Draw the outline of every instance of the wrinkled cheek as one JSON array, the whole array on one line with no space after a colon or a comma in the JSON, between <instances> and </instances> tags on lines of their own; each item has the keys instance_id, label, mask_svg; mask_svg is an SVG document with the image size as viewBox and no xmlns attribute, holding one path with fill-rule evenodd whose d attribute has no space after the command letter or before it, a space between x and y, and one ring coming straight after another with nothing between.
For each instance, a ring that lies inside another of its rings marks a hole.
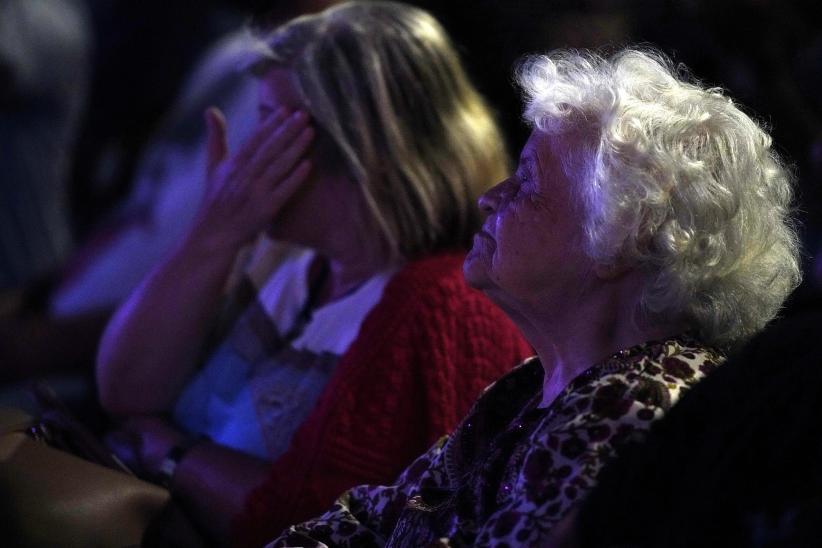
<instances>
[{"instance_id":1,"label":"wrinkled cheek","mask_svg":"<svg viewBox=\"0 0 822 548\"><path fill-rule=\"evenodd\" d=\"M521 289L521 285L531 278L530 272L541 245L541 238L535 236L534 232L539 226L535 224L523 224L523 215L516 218L509 218L509 221L497 227L497 244L492 261L493 266L492 271L494 279L500 286L505 287L516 293Z\"/></svg>"},{"instance_id":2,"label":"wrinkled cheek","mask_svg":"<svg viewBox=\"0 0 822 548\"><path fill-rule=\"evenodd\" d=\"M522 223L520 217L508 218L505 222L498 222L496 228L496 247L494 255L495 265L504 270L516 264L522 259L524 250L530 245L529 226Z\"/></svg>"},{"instance_id":3,"label":"wrinkled cheek","mask_svg":"<svg viewBox=\"0 0 822 548\"><path fill-rule=\"evenodd\" d=\"M500 235L497 240L496 245L490 258L491 269L491 277L498 283L502 285L507 285L506 283L511 274L511 270L516 270L521 259L516 245L512 245L504 235Z\"/></svg>"}]
</instances>

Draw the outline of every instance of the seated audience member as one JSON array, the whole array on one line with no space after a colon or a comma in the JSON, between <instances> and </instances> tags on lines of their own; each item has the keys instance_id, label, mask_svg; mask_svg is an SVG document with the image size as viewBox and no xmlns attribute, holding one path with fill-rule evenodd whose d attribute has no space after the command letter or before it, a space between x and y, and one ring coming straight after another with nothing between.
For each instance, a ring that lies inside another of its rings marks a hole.
<instances>
[{"instance_id":1,"label":"seated audience member","mask_svg":"<svg viewBox=\"0 0 822 548\"><path fill-rule=\"evenodd\" d=\"M174 102L162 118L158 129L147 143L136 167L129 195L117 205L68 263L49 298L49 312L54 318L67 318L91 311L112 311L137 285L187 231L196 213L204 191L203 176L206 154L206 138L202 123L202 113L208 106L218 106L229 122L227 140L230 148L237 148L253 131L258 114L256 78L241 67L255 38L241 24L215 39L191 68ZM202 11L213 14L204 19L234 21L255 13L261 19L281 22L334 0L295 0L283 6L267 6L257 0L220 0Z\"/></svg>"},{"instance_id":2,"label":"seated audience member","mask_svg":"<svg viewBox=\"0 0 822 548\"><path fill-rule=\"evenodd\" d=\"M719 90L702 88L655 51L627 49L607 58L589 52L561 51L528 59L517 73L526 98L525 118L534 126L515 173L479 198L479 206L488 216L464 264L467 282L482 290L514 320L538 353L487 390L453 434L422 455L389 487L363 486L350 489L322 516L288 528L272 546L549 546L552 528L575 506L595 483L600 470L625 442L640 437L689 389L724 360L723 353L759 331L776 313L799 279L797 244L790 216L791 182L766 133Z\"/></svg>"},{"instance_id":3,"label":"seated audience member","mask_svg":"<svg viewBox=\"0 0 822 548\"><path fill-rule=\"evenodd\" d=\"M822 533L822 477L817 471L822 453L822 361L816 341L822 334L820 313L816 312L777 322L685 397L670 414L653 428L645 442L629 448L603 471L600 483L581 507L575 522L576 542L567 546L596 547L668 548L702 546L739 546L763 548L792 548L818 546Z\"/></svg>"},{"instance_id":4,"label":"seated audience member","mask_svg":"<svg viewBox=\"0 0 822 548\"><path fill-rule=\"evenodd\" d=\"M99 339L114 309L136 286L149 270L166 255L192 222L204 189L202 172L205 161L205 135L201 137L203 109L210 104L218 104L233 125L227 142L237 146L250 134L257 116L256 83L251 75L242 73L237 65L247 54L248 33L243 30L232 33L217 43L198 63L158 132L153 136L137 168L132 191L70 256L60 270L54 272L46 287L30 287L19 304L0 314L0 404L31 408L30 399L22 388L32 379L46 379L73 408L93 399L93 365Z\"/></svg>"},{"instance_id":5,"label":"seated audience member","mask_svg":"<svg viewBox=\"0 0 822 548\"><path fill-rule=\"evenodd\" d=\"M48 327L27 317L29 293L37 293L49 274L62 263L72 250L73 242L68 203L68 189L73 155L87 99L93 40L86 1L77 0L56 0L49 2L32 2L28 0L4 0L0 5L0 406L28 405L29 399L18 386L8 386L13 382L40 372L40 363L53 352L62 354L69 367L73 365L74 347L87 348L87 368L94 352L84 336L88 327L100 334L103 323L81 318L77 325L56 324L51 347L45 348L37 344ZM72 392L78 383L69 383Z\"/></svg>"},{"instance_id":6,"label":"seated audience member","mask_svg":"<svg viewBox=\"0 0 822 548\"><path fill-rule=\"evenodd\" d=\"M230 146L238 146L250 135L257 117L255 82L253 76L243 72L238 66L246 56L251 39L243 28L221 38L199 59L159 128L147 145L137 166L130 194L116 206L108 217L69 261L49 299L49 314L56 318L69 318L96 311L112 311L139 283L149 270L161 260L188 229L196 213L204 191L203 170L206 155L205 136L202 130L202 110L216 104L231 123L231 131L227 137Z\"/></svg>"},{"instance_id":7,"label":"seated audience member","mask_svg":"<svg viewBox=\"0 0 822 548\"><path fill-rule=\"evenodd\" d=\"M128 195L116 204L67 257L39 273L37 283L0 292L0 404L36 410L24 388L32 379L45 380L74 410L96 418L97 412L93 390L93 366L99 339L115 307L130 294L152 267L165 257L190 226L205 190L203 174L206 155L206 138L202 122L202 111L210 105L218 106L230 122L227 138L230 148L236 148L252 133L258 116L256 78L241 67L253 38L241 25L215 40L192 67L174 103L162 117L158 128L146 144L135 170ZM223 26L217 20L233 21L257 6L258 17L280 22L334 0L299 0L284 6L264 6L253 0L224 0L202 10L211 26ZM9 12L25 19L26 7L38 13L44 9L22 1L11 3ZM17 100L28 110L42 111L42 105ZM34 185L15 183L19 192L33 192ZM0 27L15 24L0 11ZM83 29L71 17L61 27ZM15 244L21 238L1 236L5 243ZM83 71L70 63L76 80ZM65 45L49 40L44 41L53 48ZM10 200L8 207L19 208L19 200ZM30 211L21 218L40 219ZM18 35L7 33L13 45ZM17 147L20 140L9 136ZM0 37L0 50L6 49ZM39 63L47 68L54 63ZM44 18L53 24L56 18ZM50 124L56 116L48 115Z\"/></svg>"},{"instance_id":8,"label":"seated audience member","mask_svg":"<svg viewBox=\"0 0 822 548\"><path fill-rule=\"evenodd\" d=\"M245 511L237 534L273 526L266 539L289 523L306 518L330 504L339 493L360 482L389 482L420 452L453 427L485 386L532 352L515 327L485 296L465 285L461 271L465 250L480 220L472 203L506 171L506 153L489 109L468 80L444 31L428 13L399 3L347 3L312 16L298 18L266 35L250 63L259 80L259 126L236 154L229 155L225 141L226 123L219 110L209 110L208 187L201 210L175 252L153 270L116 313L102 339L97 371L102 405L126 420L111 442L145 474L163 479L216 539L226 539L232 517ZM222 338L209 336L239 250L265 231L235 297L251 301Z\"/></svg>"},{"instance_id":9,"label":"seated audience member","mask_svg":"<svg viewBox=\"0 0 822 548\"><path fill-rule=\"evenodd\" d=\"M0 3L0 312L18 297L17 292L21 286L34 283L60 265L72 248L72 239L67 198L71 159L87 94L92 38L85 2L74 0L55 0L51 2L33 2L26 0L7 0Z\"/></svg>"}]
</instances>

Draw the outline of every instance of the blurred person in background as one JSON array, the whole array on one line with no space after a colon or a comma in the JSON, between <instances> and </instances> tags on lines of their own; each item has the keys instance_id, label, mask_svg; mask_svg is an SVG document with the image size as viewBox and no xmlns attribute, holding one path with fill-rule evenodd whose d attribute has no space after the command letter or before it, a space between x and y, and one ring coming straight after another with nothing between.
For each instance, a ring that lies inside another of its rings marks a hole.
<instances>
[{"instance_id":1,"label":"blurred person in background","mask_svg":"<svg viewBox=\"0 0 822 548\"><path fill-rule=\"evenodd\" d=\"M0 309L13 305L12 294L6 292L36 281L58 267L71 250L72 240L69 213L67 207L67 188L79 119L86 100L91 50L91 39L87 10L81 0L3 0L0 4L0 153L0 289L5 298Z\"/></svg>"},{"instance_id":2,"label":"blurred person in background","mask_svg":"<svg viewBox=\"0 0 822 548\"><path fill-rule=\"evenodd\" d=\"M35 410L24 388L31 379L47 381L71 407L89 421L100 422L90 381L98 339L114 309L187 230L202 199L206 144L201 112L210 105L218 106L231 122L227 138L230 147L237 148L252 132L257 119L256 78L239 68L252 39L241 20L258 10L267 21L278 21L331 2L324 0L305 0L274 9L257 0L227 0L204 3L193 14L185 11L163 11L163 20L156 19L157 9L151 2L138 5L90 3L98 39L105 52L97 52L95 108L86 114L86 153L96 146L106 149L111 140L127 138L132 148L144 136L133 124L155 127L136 163L128 194L106 212L83 220L77 231L81 235L71 253L41 273L37 283L17 285L7 293L0 316L0 403ZM171 67L178 67L203 48L199 42L207 38L213 41L190 69L173 104L157 120L160 101L179 79L167 77ZM74 215L87 216L100 205L92 190L98 186L115 187L122 182L94 183L90 180L102 174L92 168L87 157L76 175L86 177L83 194L87 201ZM184 46L155 28L181 25L203 24L200 34ZM164 85L148 94L142 93L148 64ZM133 59L138 42L131 34L152 34L151 47L139 49L139 63ZM67 203L61 203L60 214L68 218ZM125 111L140 122L123 117ZM121 155L124 162L134 150ZM191 21L179 21L186 13ZM82 74L84 64L76 68Z\"/></svg>"},{"instance_id":3,"label":"blurred person in background","mask_svg":"<svg viewBox=\"0 0 822 548\"><path fill-rule=\"evenodd\" d=\"M85 2L78 0L3 0L0 4L0 404L29 405L29 398L18 389L7 389L4 383L36 374L41 360L54 355L71 356L73 345L84 348L87 368L96 336L89 342L84 334L90 330L99 335L103 322L83 318L77 326L60 325L46 340L55 344L43 344L40 335L47 329L39 322L30 321L28 317L37 306L29 302L31 294L40 293L50 275L62 265L74 248L68 195L73 157L82 114L87 102L93 39ZM68 390L77 391L77 383L69 382Z\"/></svg>"}]
</instances>

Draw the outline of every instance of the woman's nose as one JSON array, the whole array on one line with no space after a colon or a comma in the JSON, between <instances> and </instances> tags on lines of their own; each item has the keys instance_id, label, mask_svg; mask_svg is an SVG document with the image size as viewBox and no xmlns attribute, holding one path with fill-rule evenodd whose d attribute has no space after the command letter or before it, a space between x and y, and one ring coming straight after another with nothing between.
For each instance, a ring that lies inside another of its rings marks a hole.
<instances>
[{"instance_id":1,"label":"woman's nose","mask_svg":"<svg viewBox=\"0 0 822 548\"><path fill-rule=\"evenodd\" d=\"M496 211L499 207L501 196L504 190L507 180L505 180L492 187L489 189L479 197L478 202L479 209L486 214L490 214Z\"/></svg>"}]
</instances>

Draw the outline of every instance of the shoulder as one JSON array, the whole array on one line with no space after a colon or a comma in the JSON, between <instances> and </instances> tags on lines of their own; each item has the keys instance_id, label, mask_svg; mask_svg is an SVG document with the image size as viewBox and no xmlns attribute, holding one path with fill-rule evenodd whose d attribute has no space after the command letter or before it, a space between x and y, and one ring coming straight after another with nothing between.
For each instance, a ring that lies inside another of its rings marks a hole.
<instances>
[{"instance_id":1,"label":"shoulder","mask_svg":"<svg viewBox=\"0 0 822 548\"><path fill-rule=\"evenodd\" d=\"M707 374L700 368L713 360L721 361L721 357L714 351L683 337L657 343L648 343L619 352L579 376L549 408L532 412L538 415L537 424L522 447L522 456L511 463L512 493L506 512L517 516L516 523L509 524L505 538L517 538L520 542L536 544L540 535L551 528L595 484L601 468L627 444L643 438L655 419L659 419L676 400L680 391ZM500 383L525 381L530 368L538 364L538 360L529 360L488 390L487 397L495 396L503 388ZM483 540L497 534L498 528L495 523L485 528Z\"/></svg>"},{"instance_id":2,"label":"shoulder","mask_svg":"<svg viewBox=\"0 0 822 548\"><path fill-rule=\"evenodd\" d=\"M687 336L679 336L660 343L652 343L629 364L622 375L625 381L630 384L632 397L642 404L661 406L665 412L688 390L714 371L726 359L723 353L696 340ZM660 402L647 394L667 394Z\"/></svg>"},{"instance_id":3,"label":"shoulder","mask_svg":"<svg viewBox=\"0 0 822 548\"><path fill-rule=\"evenodd\" d=\"M716 368L725 359L721 353L686 337L678 337L664 341L647 343L618 353L576 378L555 404L553 426L558 421L563 424L563 428L576 427L588 429L593 426L606 439L613 435L617 446L638 432L647 430L652 422L662 417L680 398L689 389Z\"/></svg>"},{"instance_id":4,"label":"shoulder","mask_svg":"<svg viewBox=\"0 0 822 548\"><path fill-rule=\"evenodd\" d=\"M502 399L508 399L513 395L518 395L520 399L526 401L534 397L536 391L542 389L544 370L537 356L532 356L524 360L513 368L500 378L485 388L477 403L489 402L494 403Z\"/></svg>"},{"instance_id":5,"label":"shoulder","mask_svg":"<svg viewBox=\"0 0 822 548\"><path fill-rule=\"evenodd\" d=\"M450 252L437 254L408 262L396 273L386 288L386 294L398 297L411 295L428 294L434 295L442 291L455 292L475 291L466 286L462 272L462 266L465 254L461 252Z\"/></svg>"},{"instance_id":6,"label":"shoulder","mask_svg":"<svg viewBox=\"0 0 822 548\"><path fill-rule=\"evenodd\" d=\"M706 376L725 360L724 354L686 336L679 336L662 341L651 341L621 351L604 360L576 378L564 393L566 397L594 395L606 395L598 391L599 387L608 386L612 388L607 391L608 396L632 398L644 403L660 403L653 398L649 401L647 393L650 386L655 386L661 392L671 392L677 395L680 390L688 388Z\"/></svg>"},{"instance_id":7,"label":"shoulder","mask_svg":"<svg viewBox=\"0 0 822 548\"><path fill-rule=\"evenodd\" d=\"M348 354L364 362L363 355L398 362L413 364L415 369L462 377L461 383L470 384L471 402L482 388L532 351L508 317L482 293L469 287L464 280L462 272L463 253L443 253L410 262L392 276L379 302L366 317ZM473 374L465 375L465 368L470 367Z\"/></svg>"},{"instance_id":8,"label":"shoulder","mask_svg":"<svg viewBox=\"0 0 822 548\"><path fill-rule=\"evenodd\" d=\"M463 424L473 424L473 435L479 439L492 439L498 432L498 428L510 421L541 391L544 371L538 358L534 356L526 359L486 387L475 402L463 420Z\"/></svg>"},{"instance_id":9,"label":"shoulder","mask_svg":"<svg viewBox=\"0 0 822 548\"><path fill-rule=\"evenodd\" d=\"M385 289L381 305L392 308L402 308L415 314L427 315L432 314L447 317L486 314L492 321L496 322L505 315L481 292L470 287L464 279L462 268L465 254L460 251L440 253L409 262L402 267L391 279Z\"/></svg>"}]
</instances>

